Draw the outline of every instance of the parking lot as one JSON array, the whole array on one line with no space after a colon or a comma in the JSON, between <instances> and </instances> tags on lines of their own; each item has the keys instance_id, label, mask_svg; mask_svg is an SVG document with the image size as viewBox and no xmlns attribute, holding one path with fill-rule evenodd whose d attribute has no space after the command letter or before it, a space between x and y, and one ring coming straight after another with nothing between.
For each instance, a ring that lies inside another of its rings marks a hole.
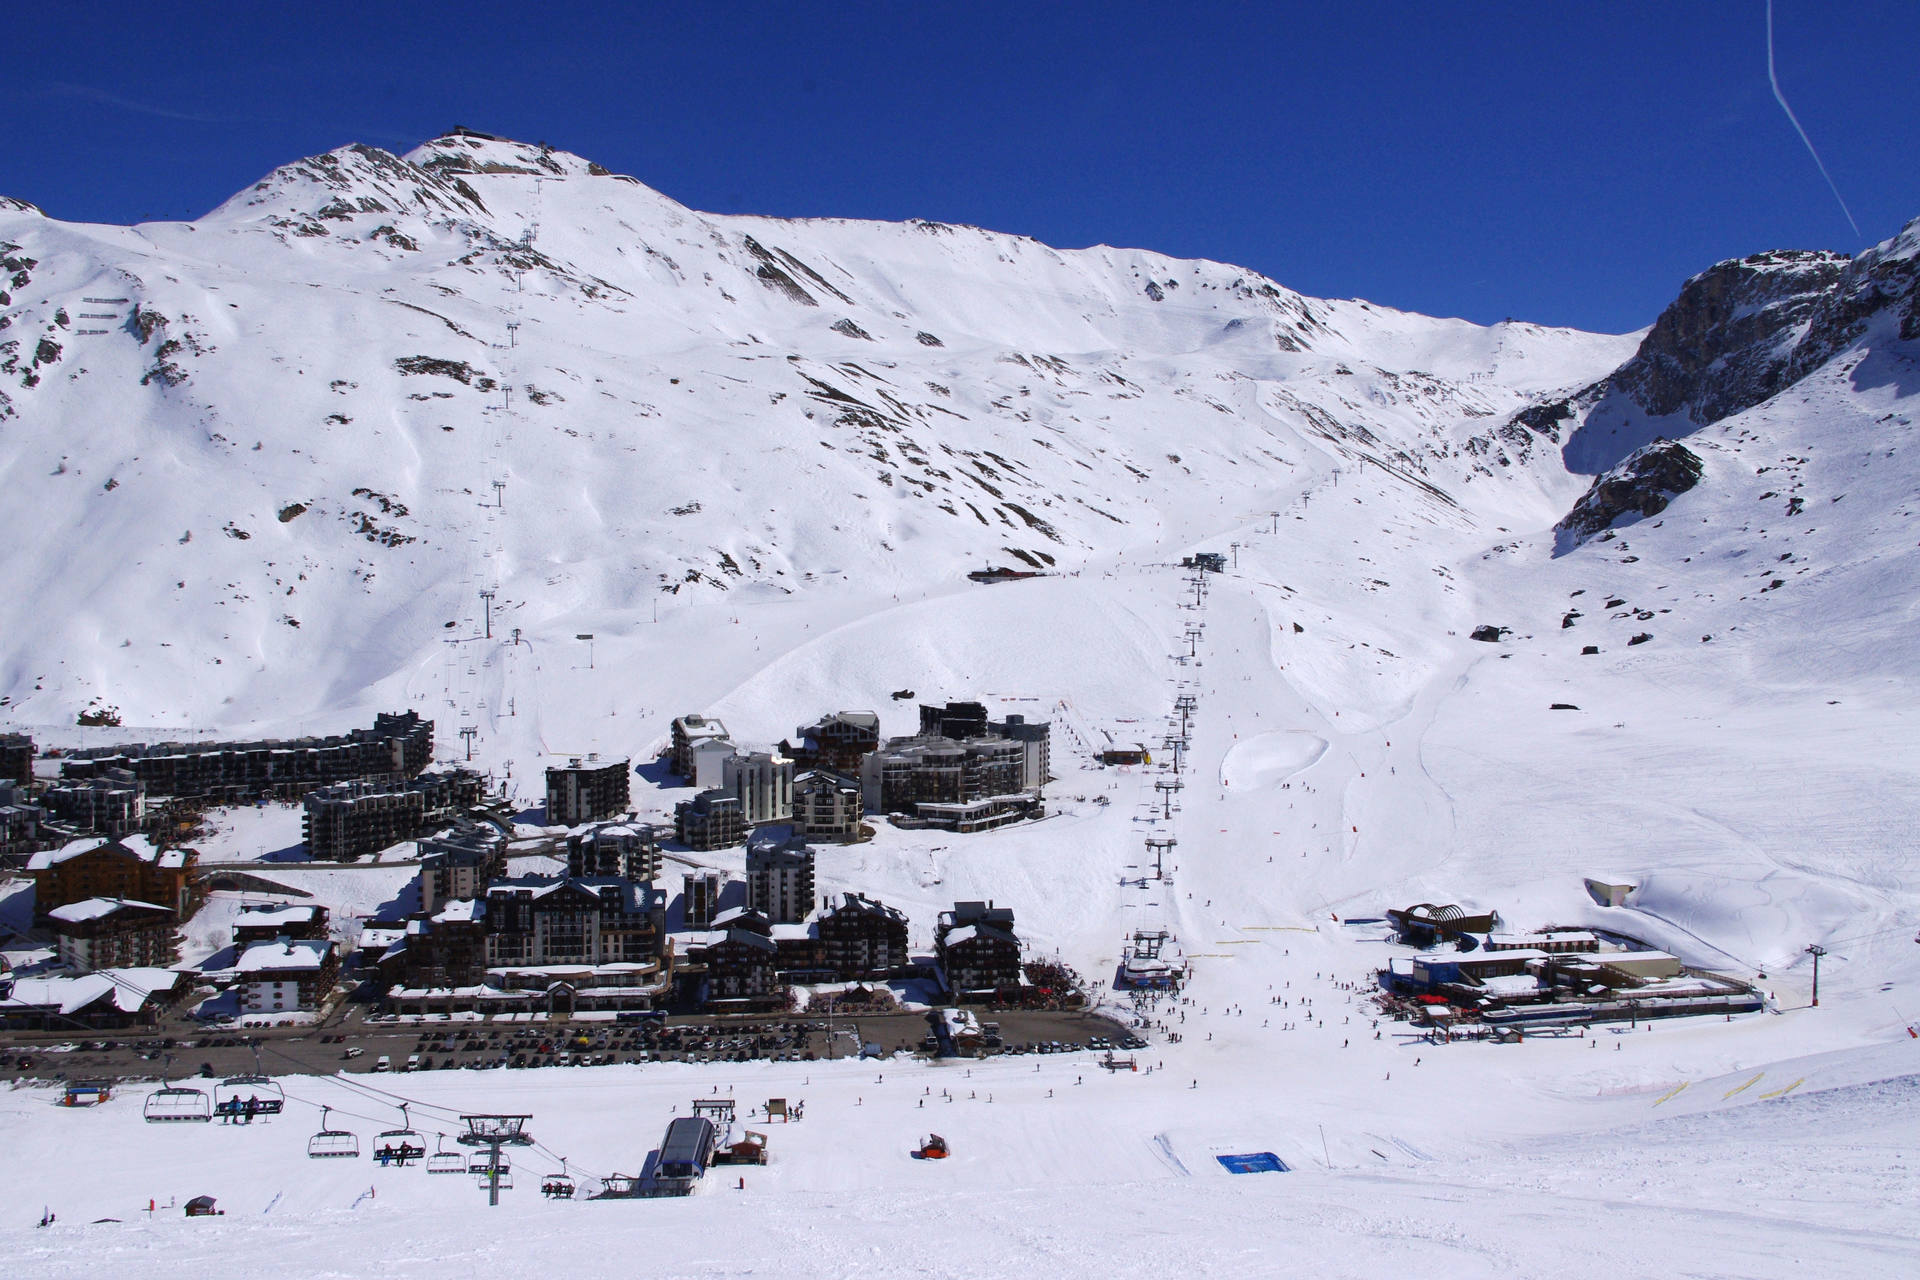
<instances>
[{"instance_id":1,"label":"parking lot","mask_svg":"<svg viewBox=\"0 0 1920 1280\"><path fill-rule=\"evenodd\" d=\"M147 1033L103 1032L91 1037L38 1032L0 1033L0 1079L33 1080L225 1078L259 1071L269 1075L455 1069L474 1070L674 1062L814 1061L869 1053L924 1052L934 1029L926 1013L895 1012L827 1018L802 1016L684 1017L639 1022L589 1021L509 1022L364 1020L355 1012L334 1025L235 1030L170 1027ZM999 1044L981 1050L988 1054L1072 1052L1126 1047L1130 1033L1104 1015L1081 1012L1021 1011L981 1015L1000 1027Z\"/></svg>"}]
</instances>

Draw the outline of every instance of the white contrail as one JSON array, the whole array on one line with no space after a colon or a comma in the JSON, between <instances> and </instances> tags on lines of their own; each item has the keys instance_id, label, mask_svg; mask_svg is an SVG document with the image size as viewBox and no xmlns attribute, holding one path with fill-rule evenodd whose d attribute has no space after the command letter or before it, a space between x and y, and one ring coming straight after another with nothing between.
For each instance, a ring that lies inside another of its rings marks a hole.
<instances>
[{"instance_id":1,"label":"white contrail","mask_svg":"<svg viewBox=\"0 0 1920 1280\"><path fill-rule=\"evenodd\" d=\"M1781 90L1775 69L1773 29L1773 0L1767 0L1767 57L1769 78L1773 94L1802 140L1834 195L1857 237L1863 234L1805 130L1801 125Z\"/></svg>"}]
</instances>

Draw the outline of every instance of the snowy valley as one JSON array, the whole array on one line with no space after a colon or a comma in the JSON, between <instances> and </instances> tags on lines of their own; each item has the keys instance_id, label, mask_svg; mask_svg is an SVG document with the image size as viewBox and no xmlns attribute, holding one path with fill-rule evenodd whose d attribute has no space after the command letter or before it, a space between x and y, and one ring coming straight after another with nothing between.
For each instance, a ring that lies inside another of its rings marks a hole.
<instances>
[{"instance_id":1,"label":"snowy valley","mask_svg":"<svg viewBox=\"0 0 1920 1280\"><path fill-rule=\"evenodd\" d=\"M195 223L89 227L0 199L0 538L0 725L48 747L335 732L408 708L436 721L441 759L470 759L533 811L543 768L592 752L639 761L632 803L655 822L689 793L655 769L675 716L706 712L761 746L834 709L875 709L885 735L911 733L913 703L970 699L1053 727L1046 818L968 835L893 827L820 856L820 892L869 891L905 912L924 951L937 912L972 898L1014 907L1029 950L1110 979L1132 930L1170 930L1193 966L1177 1044L1149 1034L1152 1073L1098 1071L1093 1057L627 1066L416 1075L384 1082L444 1128L467 1110L527 1111L544 1147L589 1172L634 1168L691 1097L806 1097L807 1120L773 1128L773 1162L683 1200L550 1203L523 1187L491 1211L469 1181L304 1158L319 1106L375 1105L327 1076L287 1076L288 1112L249 1127L143 1125L136 1086L94 1110L63 1110L51 1083L6 1094L8 1251L35 1274L444 1274L542 1266L668 1274L1312 1273L1890 1275L1920 1260L1914 1093L1920 1067L1920 742L1916 669L1920 222L1858 258L1773 252L1703 271L1648 330L1623 336L1440 319L1298 294L1239 267L1104 247L1068 251L971 227L707 216L575 155L459 132L398 157L357 145L283 167ZM1409 952L1352 923L1423 901L1496 909L1509 929L1613 930L1766 992L1767 1011L1500 1042L1433 1044L1369 1011L1378 971ZM399 894L411 870L293 868L344 924ZM232 861L293 843L285 816L219 816L208 847ZM1158 790L1179 698L1193 699L1177 800ZM1270 1150L1291 1173L1232 1178L1216 1155ZM143 1210L204 1191L229 1211L211 1223ZM952 1159L911 1160L932 1095ZM1097 751L1139 744L1161 765L1101 766ZM1599 906L1588 879L1634 885L1621 906ZM982 586L965 575L997 565L1039 576ZM1197 593L1182 558L1225 555ZM1177 840L1157 881L1148 838Z\"/></svg>"}]
</instances>

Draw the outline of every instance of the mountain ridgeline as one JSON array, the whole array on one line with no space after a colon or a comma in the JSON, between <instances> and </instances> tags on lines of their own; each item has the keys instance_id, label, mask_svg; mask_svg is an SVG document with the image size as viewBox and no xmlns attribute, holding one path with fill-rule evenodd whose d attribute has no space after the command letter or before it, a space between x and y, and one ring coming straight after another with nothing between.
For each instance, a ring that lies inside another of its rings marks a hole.
<instances>
[{"instance_id":1,"label":"mountain ridgeline","mask_svg":"<svg viewBox=\"0 0 1920 1280\"><path fill-rule=\"evenodd\" d=\"M988 564L1060 573L1178 548L1261 512L1296 517L1310 538L1328 481L1381 510L1382 534L1433 569L1514 532L1561 530L1563 552L1625 518L1644 519L1716 473L1665 450L1654 468L1631 456L1751 409L1839 361L1859 380L1912 391L1920 224L1853 260L1826 253L1762 253L1697 275L1644 337L1427 318L1352 300L1309 299L1243 268L1103 246L1069 251L968 226L710 216L563 151L455 131L401 157L358 144L284 166L196 222L125 228L59 223L20 199L0 200L0 461L11 484L0 639L0 717L51 726L107 704L141 725L295 722L351 706L400 681L473 620L483 588L515 627L564 635L702 601L775 601L810 592L925 590Z\"/></svg>"}]
</instances>

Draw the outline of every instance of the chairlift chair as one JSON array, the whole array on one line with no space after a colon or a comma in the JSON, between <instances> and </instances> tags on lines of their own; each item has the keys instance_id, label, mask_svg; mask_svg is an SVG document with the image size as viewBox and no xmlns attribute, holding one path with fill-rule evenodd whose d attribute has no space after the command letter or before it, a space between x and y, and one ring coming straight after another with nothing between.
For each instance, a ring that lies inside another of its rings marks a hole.
<instances>
[{"instance_id":1,"label":"chairlift chair","mask_svg":"<svg viewBox=\"0 0 1920 1280\"><path fill-rule=\"evenodd\" d=\"M466 1172L477 1175L484 1175L489 1172L491 1158L489 1154L474 1153L467 1157ZM503 1174L511 1170L511 1162L503 1152L498 1167Z\"/></svg>"},{"instance_id":2,"label":"chairlift chair","mask_svg":"<svg viewBox=\"0 0 1920 1280\"><path fill-rule=\"evenodd\" d=\"M445 1134L437 1136L435 1152L427 1158L427 1173L432 1174L460 1174L467 1172L467 1162L464 1154L457 1151L447 1151L444 1147Z\"/></svg>"},{"instance_id":3,"label":"chairlift chair","mask_svg":"<svg viewBox=\"0 0 1920 1280\"><path fill-rule=\"evenodd\" d=\"M166 1085L149 1095L143 1107L144 1120L153 1123L178 1122L211 1122L212 1108L206 1093L198 1089Z\"/></svg>"},{"instance_id":4,"label":"chairlift chair","mask_svg":"<svg viewBox=\"0 0 1920 1280\"><path fill-rule=\"evenodd\" d=\"M427 1154L423 1136L411 1127L407 1103L402 1103L399 1108L402 1113L402 1127L381 1132L375 1140L374 1158L383 1164L391 1163L404 1167L407 1163L424 1159Z\"/></svg>"},{"instance_id":5,"label":"chairlift chair","mask_svg":"<svg viewBox=\"0 0 1920 1280\"><path fill-rule=\"evenodd\" d=\"M575 1195L576 1189L574 1181L566 1171L566 1162L563 1158L560 1172L548 1174L542 1181L541 1191L544 1196L550 1199L571 1199Z\"/></svg>"},{"instance_id":6,"label":"chairlift chair","mask_svg":"<svg viewBox=\"0 0 1920 1280\"><path fill-rule=\"evenodd\" d=\"M241 1110L254 1114L280 1114L284 1108L284 1095L280 1086L271 1077L255 1074L228 1078L216 1084L214 1091L216 1110L230 1103L242 1103Z\"/></svg>"},{"instance_id":7,"label":"chairlift chair","mask_svg":"<svg viewBox=\"0 0 1920 1280\"><path fill-rule=\"evenodd\" d=\"M328 1125L329 1107L323 1107L322 1128L308 1140L308 1154L310 1158L357 1158L360 1152L358 1137L351 1131L331 1129Z\"/></svg>"}]
</instances>

